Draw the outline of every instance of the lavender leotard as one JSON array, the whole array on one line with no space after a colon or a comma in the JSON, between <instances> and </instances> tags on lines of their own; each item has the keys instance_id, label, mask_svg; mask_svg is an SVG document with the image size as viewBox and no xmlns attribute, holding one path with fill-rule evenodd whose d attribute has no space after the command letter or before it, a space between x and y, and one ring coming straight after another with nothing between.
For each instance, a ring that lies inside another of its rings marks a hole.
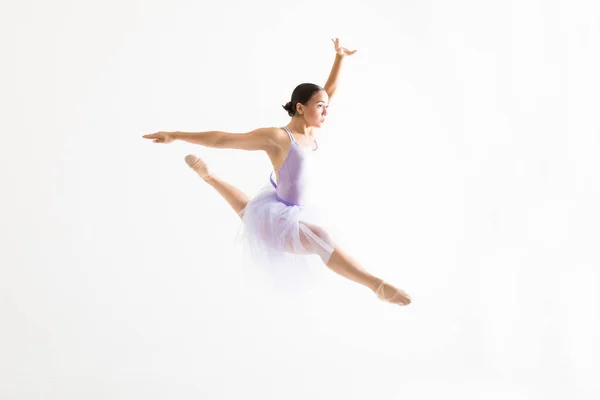
<instances>
[{"instance_id":1,"label":"lavender leotard","mask_svg":"<svg viewBox=\"0 0 600 400\"><path fill-rule=\"evenodd\" d=\"M243 236L258 263L274 267L277 270L285 270L285 265L298 266L308 261L298 255L317 255L326 264L333 253L335 245L329 234L323 226L319 208L311 199L314 195L311 188L318 176L314 175L314 167L313 151L318 148L316 141L314 150L300 145L295 140L289 129L284 128L290 139L289 151L280 169L273 171L278 173L278 183L274 182L273 172L270 178L271 185L266 186L253 198L247 204L244 210L240 212L243 216Z\"/></svg>"},{"instance_id":2,"label":"lavender leotard","mask_svg":"<svg viewBox=\"0 0 600 400\"><path fill-rule=\"evenodd\" d=\"M287 127L284 127L291 141L289 152L281 168L274 171L279 172L278 185L274 182L272 173L270 179L271 183L275 187L277 199L281 202L289 206L296 205L300 206L308 203L308 196L307 189L309 177L307 163L310 156L310 152L318 150L318 145L315 139L316 148L313 150L300 146L295 140L292 134Z\"/></svg>"}]
</instances>

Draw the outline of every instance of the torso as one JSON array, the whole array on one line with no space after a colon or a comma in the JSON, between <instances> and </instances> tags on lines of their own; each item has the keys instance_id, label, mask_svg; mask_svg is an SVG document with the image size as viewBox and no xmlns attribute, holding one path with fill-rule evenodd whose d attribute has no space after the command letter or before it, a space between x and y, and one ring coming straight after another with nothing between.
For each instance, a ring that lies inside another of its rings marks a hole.
<instances>
[{"instance_id":1,"label":"torso","mask_svg":"<svg viewBox=\"0 0 600 400\"><path fill-rule=\"evenodd\" d=\"M274 145L273 147L278 147L282 150L276 155L272 161L275 174L275 180L271 174L270 180L276 191L276 196L278 200L289 206L294 205L307 205L311 203L311 196L310 183L314 176L314 169L312 161L313 154L318 147L318 144L311 135L307 137L306 135L294 135L286 126L283 130L287 142ZM280 142L279 137L275 141Z\"/></svg>"},{"instance_id":2,"label":"torso","mask_svg":"<svg viewBox=\"0 0 600 400\"><path fill-rule=\"evenodd\" d=\"M267 153L271 161L274 170L278 171L282 166L288 154L292 144L288 135L283 128L275 128L276 130L275 136L277 142L277 146ZM313 136L300 135L292 133L294 139L302 148L307 149L315 150L317 146L316 142Z\"/></svg>"}]
</instances>

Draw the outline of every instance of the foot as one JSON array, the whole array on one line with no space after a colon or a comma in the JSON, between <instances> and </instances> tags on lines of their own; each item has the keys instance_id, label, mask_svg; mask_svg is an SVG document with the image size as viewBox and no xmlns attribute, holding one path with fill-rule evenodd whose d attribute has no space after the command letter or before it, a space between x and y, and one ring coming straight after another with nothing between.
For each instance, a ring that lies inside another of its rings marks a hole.
<instances>
[{"instance_id":1,"label":"foot","mask_svg":"<svg viewBox=\"0 0 600 400\"><path fill-rule=\"evenodd\" d=\"M405 306L411 303L411 299L409 295L404 291L384 282L382 282L375 291L376 295L382 300L394 304Z\"/></svg>"},{"instance_id":2,"label":"foot","mask_svg":"<svg viewBox=\"0 0 600 400\"><path fill-rule=\"evenodd\" d=\"M211 176L211 172L208 167L201 159L194 155L190 154L185 157L185 160L189 167L193 169L199 176L205 180Z\"/></svg>"}]
</instances>

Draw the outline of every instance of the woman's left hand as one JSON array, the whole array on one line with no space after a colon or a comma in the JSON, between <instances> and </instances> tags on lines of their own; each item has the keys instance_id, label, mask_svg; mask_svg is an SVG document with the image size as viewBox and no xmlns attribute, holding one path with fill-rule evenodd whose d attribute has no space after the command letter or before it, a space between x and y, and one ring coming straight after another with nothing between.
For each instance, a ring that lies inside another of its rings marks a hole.
<instances>
[{"instance_id":1,"label":"woman's left hand","mask_svg":"<svg viewBox=\"0 0 600 400\"><path fill-rule=\"evenodd\" d=\"M341 47L339 43L339 38L332 39L333 43L334 42L336 54L343 57L355 54L358 50L350 50L344 47Z\"/></svg>"}]
</instances>

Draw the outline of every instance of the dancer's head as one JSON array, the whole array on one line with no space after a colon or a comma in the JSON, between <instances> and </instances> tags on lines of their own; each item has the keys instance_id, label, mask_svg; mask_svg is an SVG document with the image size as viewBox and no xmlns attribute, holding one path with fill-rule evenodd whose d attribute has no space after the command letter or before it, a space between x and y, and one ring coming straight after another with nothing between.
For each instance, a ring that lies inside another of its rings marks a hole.
<instances>
[{"instance_id":1,"label":"dancer's head","mask_svg":"<svg viewBox=\"0 0 600 400\"><path fill-rule=\"evenodd\" d=\"M287 111L289 116L295 118L300 118L306 121L307 125L318 127L322 125L325 120L329 99L327 92L321 87L315 84L309 83L304 83L297 86L292 93L291 101L282 107Z\"/></svg>"}]
</instances>

